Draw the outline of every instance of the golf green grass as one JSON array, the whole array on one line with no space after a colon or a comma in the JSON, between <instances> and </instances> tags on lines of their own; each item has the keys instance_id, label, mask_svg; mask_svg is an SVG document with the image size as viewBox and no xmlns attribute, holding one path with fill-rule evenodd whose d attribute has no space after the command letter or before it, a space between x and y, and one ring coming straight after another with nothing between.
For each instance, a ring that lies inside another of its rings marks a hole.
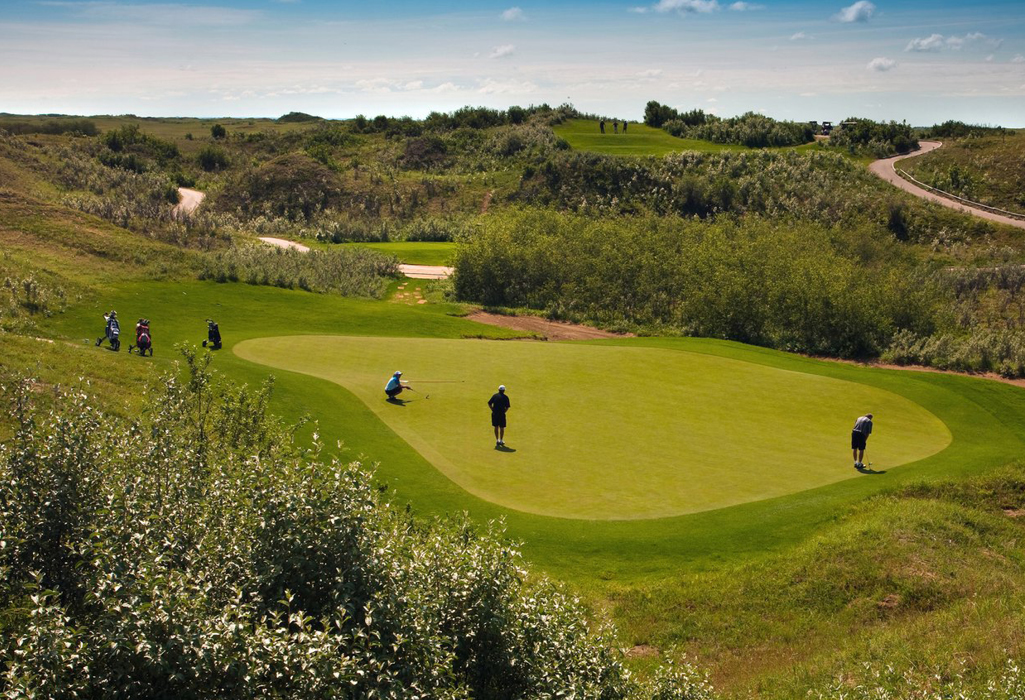
<instances>
[{"instance_id":1,"label":"golf green grass","mask_svg":"<svg viewBox=\"0 0 1025 700\"><path fill-rule=\"evenodd\" d=\"M567 121L554 127L555 133L566 141L573 149L610 155L650 155L661 156L670 153L685 151L694 151L712 153L750 151L746 146L732 144L720 144L702 140L677 138L660 129L656 129L637 122L630 122L627 133L612 133L612 122L606 122L606 132L602 135L597 121L581 119ZM814 142L797 147L796 150L803 151L819 147Z\"/></svg>"},{"instance_id":2,"label":"golf green grass","mask_svg":"<svg viewBox=\"0 0 1025 700\"><path fill-rule=\"evenodd\" d=\"M271 410L288 421L311 416L330 456L376 466L376 479L397 505L408 505L421 516L468 514L476 521L503 520L508 537L522 543L524 554L532 563L556 577L586 586L605 581L636 581L700 571L763 556L803 541L872 495L919 481L968 477L1001 467L1025 453L1025 392L1016 386L962 376L875 369L812 359L726 341L690 338L630 338L551 345L660 351L727 359L782 371L800 381L805 374L874 388L903 397L940 419L953 437L948 447L930 456L889 470L881 467L895 417L857 400L844 407L842 425L829 435L830 465L840 480L776 497L670 517L605 520L545 516L505 507L469 492L446 475L354 391L323 378L253 363L231 352L242 341L291 336L291 352L301 353L309 335L390 338L410 349L399 361L384 359L374 368L373 391L380 392L390 372L401 368L409 378L447 378L426 376L417 340L515 336L515 332L458 317L462 307L444 304L408 305L246 285L178 281L109 283L103 294L71 303L66 312L41 323L40 335L73 343L80 366L113 353L91 346L102 330L102 312L115 308L125 319L144 315L152 320L156 357L115 356L118 362L147 367L153 382L173 369L176 342L199 343L206 335L205 317L219 321L226 347L215 354L214 369L231 380L255 385L275 375ZM526 423L532 398L526 384L508 378L527 370L495 363L479 373L480 389L474 389L466 443L495 457L485 402L499 381L508 383L512 404L508 443L518 451L501 457L528 457ZM874 410L877 419L868 454L880 474L857 474L849 464L848 435L854 416ZM659 375L662 384L634 386L633 410L643 413L663 385L689 381L688 376ZM604 436L596 435L565 469L587 473L602 456ZM544 342L488 343L489 352L516 352L518 348L544 348ZM789 462L776 470L774 478L781 483L805 476ZM421 407L445 405L444 394L456 385L442 384ZM645 457L638 453L612 466L612 471L633 470ZM784 392L768 410L786 423ZM758 397L749 392L735 410ZM129 389L137 400L143 387ZM674 430L673 415L663 429ZM401 410L419 410L414 401Z\"/></svg>"},{"instance_id":3,"label":"golf green grass","mask_svg":"<svg viewBox=\"0 0 1025 700\"><path fill-rule=\"evenodd\" d=\"M447 477L473 495L507 508L538 515L601 520L663 518L782 496L860 476L850 467L849 430L855 416L871 410L884 428L870 441L877 471L933 456L950 444L951 434L937 417L906 398L875 387L716 356L655 348L559 343L500 343L478 340L412 339L311 336L257 339L238 344L233 351L243 359L323 378L345 387ZM500 381L506 383L513 401L507 451L495 450L486 401ZM403 405L386 402L382 389L393 368L401 367L416 390ZM449 380L417 385L417 378Z\"/></svg>"}]
</instances>

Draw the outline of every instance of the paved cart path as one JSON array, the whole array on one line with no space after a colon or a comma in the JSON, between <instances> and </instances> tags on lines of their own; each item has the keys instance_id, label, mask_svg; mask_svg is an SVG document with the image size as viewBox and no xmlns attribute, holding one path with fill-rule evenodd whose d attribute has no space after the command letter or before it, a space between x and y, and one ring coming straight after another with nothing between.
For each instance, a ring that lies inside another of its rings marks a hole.
<instances>
[{"instance_id":1,"label":"paved cart path","mask_svg":"<svg viewBox=\"0 0 1025 700\"><path fill-rule=\"evenodd\" d=\"M958 211L996 222L1015 227L1025 230L1025 221L965 204L934 193L903 178L896 171L896 163L905 159L923 155L941 147L942 142L922 141L918 150L911 153L875 161L870 166L870 171L874 174L892 184L918 197Z\"/></svg>"}]
</instances>

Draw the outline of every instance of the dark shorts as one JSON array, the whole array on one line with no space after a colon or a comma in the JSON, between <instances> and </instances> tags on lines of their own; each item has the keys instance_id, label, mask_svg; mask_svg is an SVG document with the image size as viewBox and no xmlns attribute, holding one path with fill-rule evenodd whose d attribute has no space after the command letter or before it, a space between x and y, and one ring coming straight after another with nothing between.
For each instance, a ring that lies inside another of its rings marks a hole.
<instances>
[{"instance_id":1,"label":"dark shorts","mask_svg":"<svg viewBox=\"0 0 1025 700\"><path fill-rule=\"evenodd\" d=\"M504 413L500 413L492 412L492 426L497 427L506 428L506 416Z\"/></svg>"},{"instance_id":2,"label":"dark shorts","mask_svg":"<svg viewBox=\"0 0 1025 700\"><path fill-rule=\"evenodd\" d=\"M393 398L400 394L404 387L396 387L395 389L389 390L385 390L388 397Z\"/></svg>"},{"instance_id":3,"label":"dark shorts","mask_svg":"<svg viewBox=\"0 0 1025 700\"><path fill-rule=\"evenodd\" d=\"M867 437L865 434L859 431L852 431L851 438L851 443L852 449L861 450L866 449Z\"/></svg>"}]
</instances>

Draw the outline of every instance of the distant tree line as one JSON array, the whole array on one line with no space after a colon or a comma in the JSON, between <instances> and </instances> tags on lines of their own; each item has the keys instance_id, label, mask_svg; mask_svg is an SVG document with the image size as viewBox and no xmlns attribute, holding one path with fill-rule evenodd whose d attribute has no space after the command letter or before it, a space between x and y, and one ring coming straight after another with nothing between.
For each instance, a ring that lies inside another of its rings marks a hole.
<instances>
[{"instance_id":1,"label":"distant tree line","mask_svg":"<svg viewBox=\"0 0 1025 700\"><path fill-rule=\"evenodd\" d=\"M450 113L432 112L423 120L416 120L410 117L391 117L379 115L371 119L363 115L357 115L351 122L351 128L354 133L383 133L389 136L418 136L428 131L441 132L462 129L471 129L480 130L499 126L523 124L535 116L540 116L550 123L557 123L577 115L576 110L568 105L553 108L547 104L525 107L513 106L505 110L500 110L483 107L464 107Z\"/></svg>"},{"instance_id":2,"label":"distant tree line","mask_svg":"<svg viewBox=\"0 0 1025 700\"><path fill-rule=\"evenodd\" d=\"M854 154L864 154L879 157L908 152L918 147L918 141L911 126L904 122L877 122L870 119L852 117L843 121L839 127L834 129L828 142L831 147L842 148Z\"/></svg>"},{"instance_id":3,"label":"distant tree line","mask_svg":"<svg viewBox=\"0 0 1025 700\"><path fill-rule=\"evenodd\" d=\"M645 123L650 126L663 129L675 137L699 139L717 143L742 145L753 148L794 146L813 141L814 132L810 124L776 120L760 114L749 112L737 117L723 119L699 109L683 112L651 100L645 107Z\"/></svg>"},{"instance_id":4,"label":"distant tree line","mask_svg":"<svg viewBox=\"0 0 1025 700\"><path fill-rule=\"evenodd\" d=\"M95 136L100 132L92 120L77 118L65 118L44 121L40 122L0 120L0 129L14 135L33 134L40 134L59 135L64 134L78 136Z\"/></svg>"},{"instance_id":5,"label":"distant tree line","mask_svg":"<svg viewBox=\"0 0 1025 700\"><path fill-rule=\"evenodd\" d=\"M969 124L955 120L949 120L924 130L922 134L922 138L962 138L1001 135L1011 132L999 126L989 126Z\"/></svg>"}]
</instances>

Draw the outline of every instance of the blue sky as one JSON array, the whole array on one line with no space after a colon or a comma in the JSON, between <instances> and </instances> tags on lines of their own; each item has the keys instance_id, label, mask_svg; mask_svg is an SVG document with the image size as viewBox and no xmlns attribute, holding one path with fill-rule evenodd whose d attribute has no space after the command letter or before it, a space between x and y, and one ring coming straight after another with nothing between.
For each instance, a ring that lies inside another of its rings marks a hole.
<instances>
[{"instance_id":1,"label":"blue sky","mask_svg":"<svg viewBox=\"0 0 1025 700\"><path fill-rule=\"evenodd\" d=\"M1025 2L994 1L966 6L956 2L714 0L445 2L305 0L31 0L0 0L0 111L20 113L135 114L142 116L278 116L293 109L333 118L380 114L421 116L470 104L494 106L573 103L580 110L637 120L650 98L684 109L700 108L725 116L758 110L776 118L834 120L854 115L927 124L952 119L1025 128Z\"/></svg>"}]
</instances>

